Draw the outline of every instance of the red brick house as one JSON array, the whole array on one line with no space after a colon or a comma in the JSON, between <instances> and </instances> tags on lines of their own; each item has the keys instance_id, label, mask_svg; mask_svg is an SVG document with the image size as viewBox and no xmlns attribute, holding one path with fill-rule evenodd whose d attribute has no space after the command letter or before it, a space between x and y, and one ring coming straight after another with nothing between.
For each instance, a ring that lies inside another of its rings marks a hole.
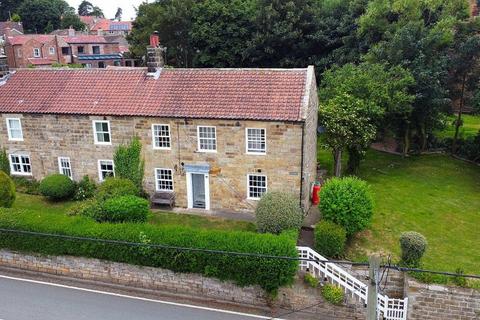
<instances>
[{"instance_id":1,"label":"red brick house","mask_svg":"<svg viewBox=\"0 0 480 320\"><path fill-rule=\"evenodd\" d=\"M126 36L131 32L132 28L132 21L116 21L108 19L90 16L79 16L80 20L87 25L88 30L90 34L103 35L121 35Z\"/></svg>"}]
</instances>

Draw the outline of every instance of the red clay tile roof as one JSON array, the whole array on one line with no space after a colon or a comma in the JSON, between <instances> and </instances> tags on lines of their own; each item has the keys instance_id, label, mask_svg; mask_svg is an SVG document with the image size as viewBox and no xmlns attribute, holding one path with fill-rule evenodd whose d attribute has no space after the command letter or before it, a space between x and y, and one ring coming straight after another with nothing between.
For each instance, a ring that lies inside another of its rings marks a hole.
<instances>
[{"instance_id":1,"label":"red clay tile roof","mask_svg":"<svg viewBox=\"0 0 480 320\"><path fill-rule=\"evenodd\" d=\"M132 27L132 25L131 21L112 21L108 19L102 19L97 22L91 27L91 31L97 31L101 29L105 31L131 31ZM118 26L122 26L124 28L120 29L119 30Z\"/></svg>"},{"instance_id":2,"label":"red clay tile roof","mask_svg":"<svg viewBox=\"0 0 480 320\"><path fill-rule=\"evenodd\" d=\"M302 121L302 102L306 91L307 69L163 69L158 79L147 75L144 68L113 68L111 69L54 69L40 70L20 69L9 78L4 85L0 85L0 113L28 113L143 116L194 118L247 119L261 120Z\"/></svg>"},{"instance_id":3,"label":"red clay tile roof","mask_svg":"<svg viewBox=\"0 0 480 320\"><path fill-rule=\"evenodd\" d=\"M33 39L41 43L45 43L49 42L53 40L55 36L53 35L14 35L16 36L11 36L7 37L7 41L12 45L18 45L23 44L32 39Z\"/></svg>"},{"instance_id":4,"label":"red clay tile roof","mask_svg":"<svg viewBox=\"0 0 480 320\"><path fill-rule=\"evenodd\" d=\"M28 58L28 60L31 64L36 65L50 65L56 62L55 60L51 60L47 58Z\"/></svg>"},{"instance_id":5,"label":"red clay tile roof","mask_svg":"<svg viewBox=\"0 0 480 320\"><path fill-rule=\"evenodd\" d=\"M108 43L108 41L104 38L106 37L95 35L79 35L77 36L65 36L64 39L67 43Z\"/></svg>"}]
</instances>

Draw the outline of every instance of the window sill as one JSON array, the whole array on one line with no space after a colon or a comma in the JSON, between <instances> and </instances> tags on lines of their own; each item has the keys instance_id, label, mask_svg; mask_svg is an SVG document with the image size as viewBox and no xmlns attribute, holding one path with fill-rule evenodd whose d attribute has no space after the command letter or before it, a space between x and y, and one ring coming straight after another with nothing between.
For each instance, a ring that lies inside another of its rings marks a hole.
<instances>
[{"instance_id":1,"label":"window sill","mask_svg":"<svg viewBox=\"0 0 480 320\"><path fill-rule=\"evenodd\" d=\"M22 138L9 138L8 141L18 142L22 142L25 140Z\"/></svg>"},{"instance_id":2,"label":"window sill","mask_svg":"<svg viewBox=\"0 0 480 320\"><path fill-rule=\"evenodd\" d=\"M197 150L198 153L217 153L217 150Z\"/></svg>"},{"instance_id":3,"label":"window sill","mask_svg":"<svg viewBox=\"0 0 480 320\"><path fill-rule=\"evenodd\" d=\"M110 142L106 143L108 142L96 142L93 144L98 145L104 145L105 146L112 145L112 143Z\"/></svg>"},{"instance_id":4,"label":"window sill","mask_svg":"<svg viewBox=\"0 0 480 320\"><path fill-rule=\"evenodd\" d=\"M151 149L156 150L171 150L171 147L154 147Z\"/></svg>"},{"instance_id":5,"label":"window sill","mask_svg":"<svg viewBox=\"0 0 480 320\"><path fill-rule=\"evenodd\" d=\"M266 152L248 152L247 150L246 154L249 155L256 155L265 156L266 154Z\"/></svg>"},{"instance_id":6,"label":"window sill","mask_svg":"<svg viewBox=\"0 0 480 320\"><path fill-rule=\"evenodd\" d=\"M26 176L32 176L32 173L23 173L15 172L11 172L11 175Z\"/></svg>"}]
</instances>

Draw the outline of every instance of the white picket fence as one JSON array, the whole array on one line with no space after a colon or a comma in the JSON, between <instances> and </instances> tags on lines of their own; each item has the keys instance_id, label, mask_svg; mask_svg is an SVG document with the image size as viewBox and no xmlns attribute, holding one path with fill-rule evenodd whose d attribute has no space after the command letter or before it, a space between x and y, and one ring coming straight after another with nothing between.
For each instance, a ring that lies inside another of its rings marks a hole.
<instances>
[{"instance_id":1,"label":"white picket fence","mask_svg":"<svg viewBox=\"0 0 480 320\"><path fill-rule=\"evenodd\" d=\"M317 278L321 279L325 278L343 288L348 293L365 303L367 302L368 290L368 286L339 266L333 263L324 263L328 260L309 247L299 246L297 248L300 258L307 259L300 262L300 269L307 271ZM391 320L407 320L407 314L408 298L400 299L392 299L385 295L378 294L378 298L377 307L379 311L378 319Z\"/></svg>"}]
</instances>

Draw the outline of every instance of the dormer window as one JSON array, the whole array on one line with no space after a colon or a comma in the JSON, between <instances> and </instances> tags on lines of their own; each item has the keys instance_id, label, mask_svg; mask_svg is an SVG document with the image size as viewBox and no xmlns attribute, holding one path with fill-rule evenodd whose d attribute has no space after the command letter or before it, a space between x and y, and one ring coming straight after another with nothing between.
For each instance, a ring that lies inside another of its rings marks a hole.
<instances>
[{"instance_id":1,"label":"dormer window","mask_svg":"<svg viewBox=\"0 0 480 320\"><path fill-rule=\"evenodd\" d=\"M38 48L34 48L33 51L33 55L35 58L39 58L41 56L40 51L40 49Z\"/></svg>"}]
</instances>

